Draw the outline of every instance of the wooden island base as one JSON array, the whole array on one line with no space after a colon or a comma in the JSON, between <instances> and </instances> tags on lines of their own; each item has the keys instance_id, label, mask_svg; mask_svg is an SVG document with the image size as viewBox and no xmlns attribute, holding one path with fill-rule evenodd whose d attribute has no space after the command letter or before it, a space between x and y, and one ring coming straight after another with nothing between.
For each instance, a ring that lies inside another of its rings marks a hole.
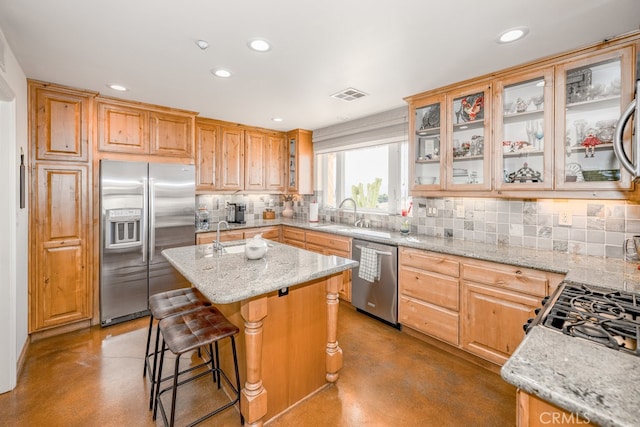
<instances>
[{"instance_id":1,"label":"wooden island base","mask_svg":"<svg viewBox=\"0 0 640 427\"><path fill-rule=\"evenodd\" d=\"M241 329L237 342L240 379L243 386L241 398L241 411L248 426L259 426L329 383L337 381L343 362L342 351L337 342L338 290L342 280L342 273L289 288L286 294L277 291L239 302L217 306L229 320ZM231 347L226 343L220 345L221 363L225 372L233 373Z\"/></svg>"}]
</instances>

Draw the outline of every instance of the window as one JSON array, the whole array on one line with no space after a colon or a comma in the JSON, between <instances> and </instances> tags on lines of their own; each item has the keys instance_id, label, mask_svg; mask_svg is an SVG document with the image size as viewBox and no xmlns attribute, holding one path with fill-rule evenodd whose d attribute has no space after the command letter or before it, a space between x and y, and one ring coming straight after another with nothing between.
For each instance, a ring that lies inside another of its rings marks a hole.
<instances>
[{"instance_id":1,"label":"window","mask_svg":"<svg viewBox=\"0 0 640 427\"><path fill-rule=\"evenodd\" d=\"M376 145L358 144L358 146L345 149L319 153L316 157L317 189L322 193L322 202L325 207L337 207L344 198L353 198L357 202L359 211L378 213L399 214L401 210L408 207L408 143L404 141Z\"/></svg>"}]
</instances>

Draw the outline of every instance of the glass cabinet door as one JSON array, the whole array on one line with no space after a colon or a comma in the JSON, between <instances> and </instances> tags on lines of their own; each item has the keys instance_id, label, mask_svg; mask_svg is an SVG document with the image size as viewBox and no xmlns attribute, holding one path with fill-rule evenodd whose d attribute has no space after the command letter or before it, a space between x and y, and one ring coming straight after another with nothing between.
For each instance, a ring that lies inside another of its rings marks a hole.
<instances>
[{"instance_id":1,"label":"glass cabinet door","mask_svg":"<svg viewBox=\"0 0 640 427\"><path fill-rule=\"evenodd\" d=\"M439 190L444 177L442 165L444 160L441 145L444 141L444 135L442 131L444 127L442 120L444 116L444 95L430 98L421 103L422 106L415 109L413 128L415 132L414 142L412 146L414 166L414 174L412 182L412 188L422 190Z\"/></svg>"},{"instance_id":2,"label":"glass cabinet door","mask_svg":"<svg viewBox=\"0 0 640 427\"><path fill-rule=\"evenodd\" d=\"M511 77L497 82L495 88L495 156L496 160L495 179L496 189L510 190L551 189L553 185L553 84L553 68L547 68Z\"/></svg>"},{"instance_id":3,"label":"glass cabinet door","mask_svg":"<svg viewBox=\"0 0 640 427\"><path fill-rule=\"evenodd\" d=\"M582 60L569 62L558 66L556 78L556 109L558 116L556 131L556 188L565 190L604 189L628 189L631 185L630 177L625 171L621 171L620 165L614 153L612 143L617 120L620 116L622 109L632 100L632 78L629 74L632 69L631 47L613 52L591 56Z\"/></svg>"},{"instance_id":4,"label":"glass cabinet door","mask_svg":"<svg viewBox=\"0 0 640 427\"><path fill-rule=\"evenodd\" d=\"M450 93L448 99L448 112L450 135L448 149L448 155L450 159L446 172L447 177L446 182L448 190L474 190L491 188L490 164L490 130L491 94L489 85L483 85L475 88L468 88L464 91Z\"/></svg>"}]
</instances>

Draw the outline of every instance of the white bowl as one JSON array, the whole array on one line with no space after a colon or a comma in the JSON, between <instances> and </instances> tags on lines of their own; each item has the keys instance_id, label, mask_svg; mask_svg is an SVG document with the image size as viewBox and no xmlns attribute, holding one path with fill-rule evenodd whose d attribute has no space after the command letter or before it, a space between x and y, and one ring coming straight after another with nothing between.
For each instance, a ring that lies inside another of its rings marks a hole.
<instances>
[{"instance_id":1,"label":"white bowl","mask_svg":"<svg viewBox=\"0 0 640 427\"><path fill-rule=\"evenodd\" d=\"M418 181L419 184L424 185L430 185L435 184L436 180L436 177L434 176L419 176L421 177L417 177Z\"/></svg>"}]
</instances>

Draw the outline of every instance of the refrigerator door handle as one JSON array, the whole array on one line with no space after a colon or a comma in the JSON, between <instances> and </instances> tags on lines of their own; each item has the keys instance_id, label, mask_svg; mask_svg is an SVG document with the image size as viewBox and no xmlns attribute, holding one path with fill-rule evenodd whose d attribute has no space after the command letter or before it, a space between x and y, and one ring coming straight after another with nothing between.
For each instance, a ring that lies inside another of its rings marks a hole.
<instances>
[{"instance_id":1,"label":"refrigerator door handle","mask_svg":"<svg viewBox=\"0 0 640 427\"><path fill-rule=\"evenodd\" d=\"M147 178L142 178L143 188L143 210L141 220L141 228L142 256L142 260L143 264L147 262L147 250L148 252L147 243L147 239L148 229L147 225L148 219L148 185Z\"/></svg>"},{"instance_id":2,"label":"refrigerator door handle","mask_svg":"<svg viewBox=\"0 0 640 427\"><path fill-rule=\"evenodd\" d=\"M149 261L151 262L153 259L155 251L155 212L155 181L153 178L149 178L149 193L148 197L149 209Z\"/></svg>"}]
</instances>

